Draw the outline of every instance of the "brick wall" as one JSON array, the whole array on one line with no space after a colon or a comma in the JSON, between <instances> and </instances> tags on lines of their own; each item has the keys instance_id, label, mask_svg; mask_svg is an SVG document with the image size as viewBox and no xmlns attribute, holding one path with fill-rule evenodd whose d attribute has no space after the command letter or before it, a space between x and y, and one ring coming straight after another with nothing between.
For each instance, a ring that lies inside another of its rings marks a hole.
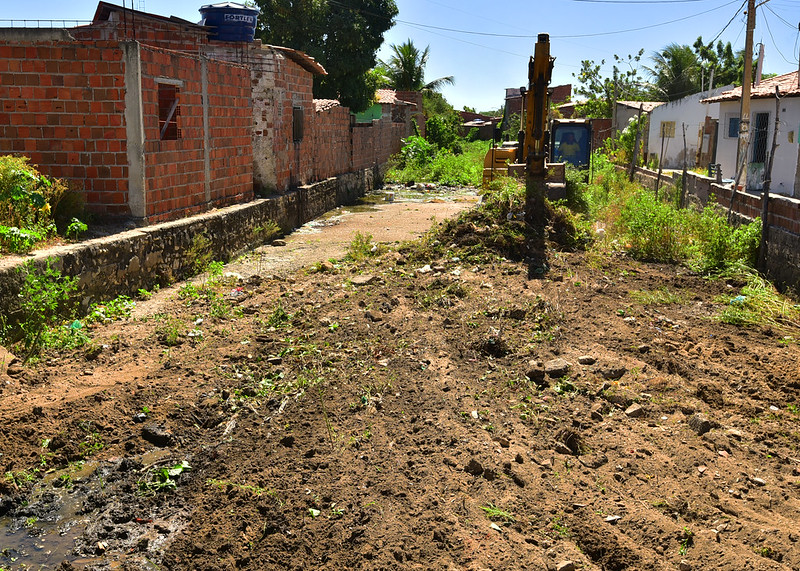
<instances>
[{"instance_id":1,"label":"brick wall","mask_svg":"<svg viewBox=\"0 0 800 571\"><path fill-rule=\"evenodd\" d=\"M26 155L47 175L67 179L72 187L84 191L87 207L96 212L115 214L127 214L127 171L123 67L119 45L114 42L97 42L81 44L59 40L45 41L4 41L0 40L0 153Z\"/></svg>"},{"instance_id":2,"label":"brick wall","mask_svg":"<svg viewBox=\"0 0 800 571\"><path fill-rule=\"evenodd\" d=\"M208 134L204 128L202 65L201 57L173 51L144 46L141 50L141 86L145 143L145 166L147 218L151 222L172 219L219 205L252 197L252 162L250 92L250 74L247 68L213 60L207 61L208 117ZM180 136L174 140L161 140L159 126L158 84L167 81L179 88L179 114L177 119ZM208 173L206 169L206 135L208 139Z\"/></svg>"},{"instance_id":3,"label":"brick wall","mask_svg":"<svg viewBox=\"0 0 800 571\"><path fill-rule=\"evenodd\" d=\"M320 111L316 111L313 119L312 142L314 151L313 178L318 181L351 171L353 147L350 131L350 114L348 108L337 105Z\"/></svg>"},{"instance_id":4,"label":"brick wall","mask_svg":"<svg viewBox=\"0 0 800 571\"><path fill-rule=\"evenodd\" d=\"M70 30L73 36L78 40L93 41L137 41L143 44L157 46L178 51L198 53L201 45L207 43L207 32L194 25L188 25L143 17L135 18L128 17L124 22L122 18L122 11L115 13L119 20L96 21L89 25L74 28Z\"/></svg>"}]
</instances>

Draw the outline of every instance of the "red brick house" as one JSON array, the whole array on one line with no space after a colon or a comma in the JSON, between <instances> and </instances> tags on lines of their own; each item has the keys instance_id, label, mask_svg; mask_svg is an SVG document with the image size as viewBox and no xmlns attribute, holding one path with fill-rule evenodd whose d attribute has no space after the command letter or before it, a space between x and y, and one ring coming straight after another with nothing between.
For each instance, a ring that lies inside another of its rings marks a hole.
<instances>
[{"instance_id":1,"label":"red brick house","mask_svg":"<svg viewBox=\"0 0 800 571\"><path fill-rule=\"evenodd\" d=\"M319 111L312 98L313 75L326 70L306 54L287 48L251 43L226 43L209 40L209 28L174 17L165 17L100 2L91 25L68 29L0 29L0 153L24 154L47 174L65 179L83 192L87 208L98 215L131 217L147 223L179 218L198 211L251 199L255 193L268 194L385 163L411 128L388 119L357 129L351 124L349 110Z\"/></svg>"}]
</instances>

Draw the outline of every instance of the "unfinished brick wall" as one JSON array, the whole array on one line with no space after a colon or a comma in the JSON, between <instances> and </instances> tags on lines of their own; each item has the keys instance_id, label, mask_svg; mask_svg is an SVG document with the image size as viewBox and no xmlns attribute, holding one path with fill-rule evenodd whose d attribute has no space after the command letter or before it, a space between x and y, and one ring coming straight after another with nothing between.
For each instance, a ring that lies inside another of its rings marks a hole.
<instances>
[{"instance_id":1,"label":"unfinished brick wall","mask_svg":"<svg viewBox=\"0 0 800 571\"><path fill-rule=\"evenodd\" d=\"M313 179L317 181L352 171L353 167L351 163L352 151L352 143L350 133L350 115L348 107L334 106L327 109L316 112L313 119L312 143L314 150Z\"/></svg>"},{"instance_id":2,"label":"unfinished brick wall","mask_svg":"<svg viewBox=\"0 0 800 571\"><path fill-rule=\"evenodd\" d=\"M14 41L0 41L0 152L27 156L47 175L67 179L72 187L84 191L87 206L93 211L111 214L127 214L127 180L126 135L124 123L124 86L121 53L117 42L96 42L85 44L53 40L28 42Z\"/></svg>"},{"instance_id":3,"label":"unfinished brick wall","mask_svg":"<svg viewBox=\"0 0 800 571\"><path fill-rule=\"evenodd\" d=\"M215 206L252 198L252 160L250 96L250 74L247 68L211 60L207 61L208 119L208 135L204 128L202 61L200 56L143 46L141 50L141 82L145 143L145 167L147 217L150 222L171 219ZM158 84L166 82L179 88L179 112L176 124L181 134L174 140L162 140L159 125ZM206 169L206 143L210 155L208 173Z\"/></svg>"},{"instance_id":4,"label":"unfinished brick wall","mask_svg":"<svg viewBox=\"0 0 800 571\"><path fill-rule=\"evenodd\" d=\"M282 191L312 182L314 154L312 128L314 112L312 89L313 85L312 75L297 64L280 54L276 54L276 72L274 96L274 144L277 190ZM301 140L295 142L293 130L293 115L295 106L302 110L302 125L303 135Z\"/></svg>"},{"instance_id":5,"label":"unfinished brick wall","mask_svg":"<svg viewBox=\"0 0 800 571\"><path fill-rule=\"evenodd\" d=\"M72 34L77 40L96 41L137 41L143 44L192 53L198 53L201 46L207 43L207 32L198 26L191 24L187 25L172 21L143 17L131 17L130 13L121 10L108 15L109 20L94 21L92 24L71 29Z\"/></svg>"}]
</instances>

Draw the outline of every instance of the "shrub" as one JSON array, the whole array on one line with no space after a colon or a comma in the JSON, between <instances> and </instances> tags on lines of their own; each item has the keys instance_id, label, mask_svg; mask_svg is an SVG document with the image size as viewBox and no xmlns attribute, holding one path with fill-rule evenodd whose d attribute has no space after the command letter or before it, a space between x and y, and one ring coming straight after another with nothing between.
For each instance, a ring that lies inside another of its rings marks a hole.
<instances>
[{"instance_id":1,"label":"shrub","mask_svg":"<svg viewBox=\"0 0 800 571\"><path fill-rule=\"evenodd\" d=\"M667 262L677 262L688 258L688 235L686 231L686 217L672 206L659 201L651 193L641 192L633 196L623 205L618 223L625 229L621 232L625 235L629 252L634 258L650 261Z\"/></svg>"}]
</instances>

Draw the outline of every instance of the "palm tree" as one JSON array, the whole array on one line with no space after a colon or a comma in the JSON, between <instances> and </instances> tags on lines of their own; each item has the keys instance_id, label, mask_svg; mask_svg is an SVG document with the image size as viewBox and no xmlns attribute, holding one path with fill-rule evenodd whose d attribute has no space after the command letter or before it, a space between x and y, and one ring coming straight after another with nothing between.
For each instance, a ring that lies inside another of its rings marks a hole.
<instances>
[{"instance_id":1,"label":"palm tree","mask_svg":"<svg viewBox=\"0 0 800 571\"><path fill-rule=\"evenodd\" d=\"M422 52L414 45L412 40L408 39L407 41L398 45L393 43L391 47L393 54L387 62L380 61L380 65L385 68L385 74L389 85L394 89L406 91L438 91L443 85L454 85L454 77L448 76L439 78L426 83L424 79L424 72L429 55L429 45Z\"/></svg>"},{"instance_id":2,"label":"palm tree","mask_svg":"<svg viewBox=\"0 0 800 571\"><path fill-rule=\"evenodd\" d=\"M653 78L653 84L659 96L670 102L700 91L700 67L697 55L690 46L671 43L665 47L659 52L655 52L651 57L654 64L653 68L646 68L651 74Z\"/></svg>"}]
</instances>

